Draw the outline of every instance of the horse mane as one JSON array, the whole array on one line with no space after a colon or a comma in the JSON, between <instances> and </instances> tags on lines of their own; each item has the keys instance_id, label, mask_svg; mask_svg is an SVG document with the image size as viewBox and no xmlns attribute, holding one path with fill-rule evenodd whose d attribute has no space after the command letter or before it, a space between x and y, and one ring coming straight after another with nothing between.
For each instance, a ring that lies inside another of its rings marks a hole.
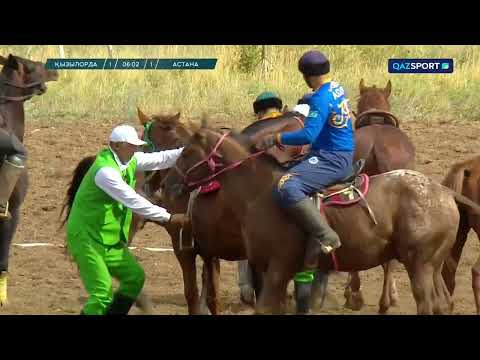
<instances>
[{"instance_id":1,"label":"horse mane","mask_svg":"<svg viewBox=\"0 0 480 360\"><path fill-rule=\"evenodd\" d=\"M151 116L152 120L155 122L171 122L173 117L175 117L175 114L174 114L158 113L160 114L155 114Z\"/></svg>"},{"instance_id":2,"label":"horse mane","mask_svg":"<svg viewBox=\"0 0 480 360\"><path fill-rule=\"evenodd\" d=\"M267 132L276 132L282 129L291 122L298 120L294 120L295 116L302 116L296 112L292 112L288 112L278 117L273 119L269 119L259 120L251 124L242 130L241 133L249 136L257 134L264 131Z\"/></svg>"},{"instance_id":3,"label":"horse mane","mask_svg":"<svg viewBox=\"0 0 480 360\"><path fill-rule=\"evenodd\" d=\"M230 138L236 142L243 150L249 154L253 153L257 150L253 150L254 143L252 141L250 137L242 132L234 131L230 131ZM279 171L283 170L281 165L274 156L269 154L265 152L265 153L259 156L258 158L264 161L274 169ZM210 128L207 129L218 134L218 131Z\"/></svg>"}]
</instances>

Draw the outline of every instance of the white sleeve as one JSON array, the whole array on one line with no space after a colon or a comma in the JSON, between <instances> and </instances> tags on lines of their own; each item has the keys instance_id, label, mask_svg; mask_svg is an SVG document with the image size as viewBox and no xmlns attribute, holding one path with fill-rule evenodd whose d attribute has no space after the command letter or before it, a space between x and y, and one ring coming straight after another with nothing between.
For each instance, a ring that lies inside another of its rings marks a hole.
<instances>
[{"instance_id":1,"label":"white sleeve","mask_svg":"<svg viewBox=\"0 0 480 360\"><path fill-rule=\"evenodd\" d=\"M104 167L97 172L95 178L95 184L101 189L114 199L130 209L137 214L155 221L162 222L168 222L171 216L166 209L153 204L139 194L124 181L120 175L114 168Z\"/></svg>"},{"instance_id":2,"label":"white sleeve","mask_svg":"<svg viewBox=\"0 0 480 360\"><path fill-rule=\"evenodd\" d=\"M142 171L147 171L160 170L169 168L173 166L183 150L183 146L182 148L176 149L157 152L147 153L140 152L134 153L137 161L137 170Z\"/></svg>"}]
</instances>

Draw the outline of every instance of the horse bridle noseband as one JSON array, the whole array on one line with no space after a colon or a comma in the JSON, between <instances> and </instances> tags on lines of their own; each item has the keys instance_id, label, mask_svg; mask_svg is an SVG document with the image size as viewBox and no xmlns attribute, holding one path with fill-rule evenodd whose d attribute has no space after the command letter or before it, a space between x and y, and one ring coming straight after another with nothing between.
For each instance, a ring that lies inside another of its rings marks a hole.
<instances>
[{"instance_id":1,"label":"horse bridle noseband","mask_svg":"<svg viewBox=\"0 0 480 360\"><path fill-rule=\"evenodd\" d=\"M2 80L4 81L0 81L0 84L4 84L15 88L24 89L30 89L45 83L45 81L38 81L27 84L17 84L8 80ZM0 95L0 100L7 100L0 103L5 103L9 101L15 101L20 102L28 100L35 96L34 94L29 94L31 95L19 96L12 96Z\"/></svg>"}]
</instances>

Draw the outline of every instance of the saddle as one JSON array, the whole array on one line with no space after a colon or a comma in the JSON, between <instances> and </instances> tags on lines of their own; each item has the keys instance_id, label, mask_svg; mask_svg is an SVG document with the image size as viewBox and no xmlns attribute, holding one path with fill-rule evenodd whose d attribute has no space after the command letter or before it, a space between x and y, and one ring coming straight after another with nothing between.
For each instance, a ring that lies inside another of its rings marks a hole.
<instances>
[{"instance_id":1,"label":"saddle","mask_svg":"<svg viewBox=\"0 0 480 360\"><path fill-rule=\"evenodd\" d=\"M365 159L359 159L352 167L350 174L338 182L332 184L322 191L314 194L313 197L325 204L325 206L332 205L350 205L358 202L368 193L369 183L369 177L361 172L365 165Z\"/></svg>"},{"instance_id":2,"label":"saddle","mask_svg":"<svg viewBox=\"0 0 480 360\"><path fill-rule=\"evenodd\" d=\"M375 224L377 224L376 218L365 197L369 190L369 178L367 174L362 173L365 163L365 159L360 159L353 165L351 173L346 177L337 183L331 185L324 190L314 194L310 197L321 213L326 217L325 207L332 206L349 206L357 203L362 200L363 200L370 216Z\"/></svg>"}]
</instances>

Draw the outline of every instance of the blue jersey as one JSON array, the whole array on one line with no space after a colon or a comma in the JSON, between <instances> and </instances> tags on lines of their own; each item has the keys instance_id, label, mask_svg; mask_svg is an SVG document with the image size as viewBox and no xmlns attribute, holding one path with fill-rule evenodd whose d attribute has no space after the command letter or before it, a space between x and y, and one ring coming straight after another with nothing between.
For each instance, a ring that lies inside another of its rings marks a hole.
<instances>
[{"instance_id":1,"label":"blue jersey","mask_svg":"<svg viewBox=\"0 0 480 360\"><path fill-rule=\"evenodd\" d=\"M299 131L283 133L280 139L281 143L287 145L302 145L311 144L312 151L320 150L335 151L354 151L354 135L353 124L348 104L343 87L334 81L330 81L323 84L312 96L309 100L310 111L308 116L305 120L305 127Z\"/></svg>"}]
</instances>

